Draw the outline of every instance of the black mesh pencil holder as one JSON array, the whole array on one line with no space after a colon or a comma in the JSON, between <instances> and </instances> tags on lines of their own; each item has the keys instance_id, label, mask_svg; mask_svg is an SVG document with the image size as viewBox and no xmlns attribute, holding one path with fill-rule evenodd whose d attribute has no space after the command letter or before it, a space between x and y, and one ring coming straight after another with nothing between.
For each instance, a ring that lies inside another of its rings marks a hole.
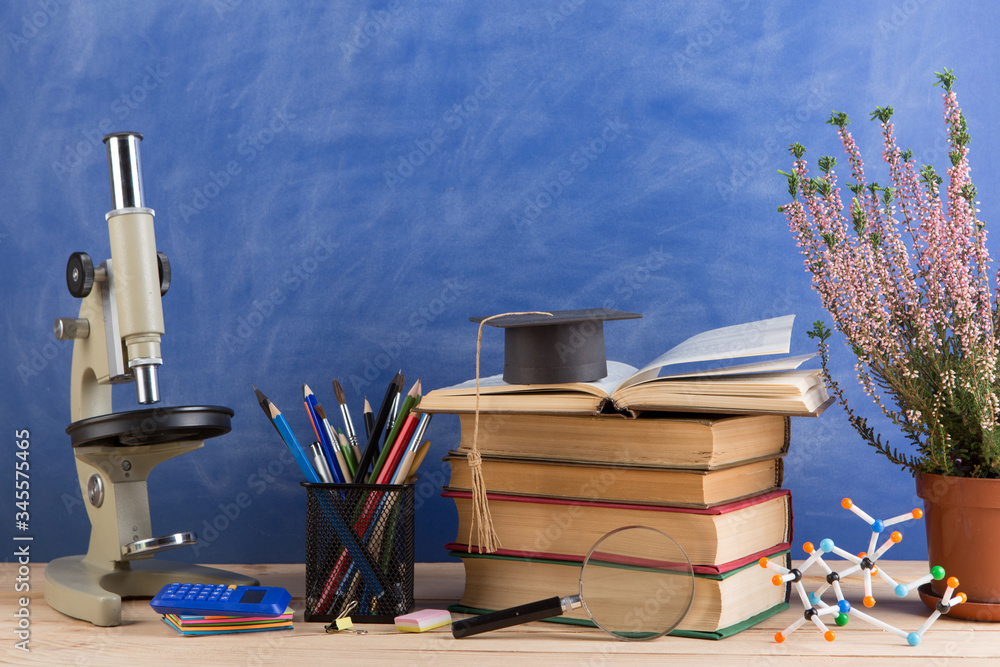
<instances>
[{"instance_id":1,"label":"black mesh pencil holder","mask_svg":"<svg viewBox=\"0 0 1000 667\"><path fill-rule=\"evenodd\" d=\"M414 576L414 485L324 484L302 483L307 491L306 566L306 621L333 622L353 601L358 604L348 614L355 623L393 623L396 616L408 613L414 606L413 586Z\"/></svg>"}]
</instances>

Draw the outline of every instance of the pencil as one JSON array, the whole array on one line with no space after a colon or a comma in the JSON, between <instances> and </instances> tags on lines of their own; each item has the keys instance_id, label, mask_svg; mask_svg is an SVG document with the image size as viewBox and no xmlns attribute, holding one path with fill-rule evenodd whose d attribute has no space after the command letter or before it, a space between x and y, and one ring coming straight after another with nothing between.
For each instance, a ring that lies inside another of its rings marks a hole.
<instances>
[{"instance_id":1,"label":"pencil","mask_svg":"<svg viewBox=\"0 0 1000 667\"><path fill-rule=\"evenodd\" d=\"M345 434L338 428L336 432L336 437L339 444L351 471L352 477L356 475L358 461L361 456L360 447L357 445L351 446Z\"/></svg>"},{"instance_id":2,"label":"pencil","mask_svg":"<svg viewBox=\"0 0 1000 667\"><path fill-rule=\"evenodd\" d=\"M420 420L412 437L408 444L406 452L402 459L398 465L392 479L392 484L403 484L409 476L409 472L415 460L420 444L432 415L429 413L424 413L420 415Z\"/></svg>"},{"instance_id":3,"label":"pencil","mask_svg":"<svg viewBox=\"0 0 1000 667\"><path fill-rule=\"evenodd\" d=\"M368 471L378 452L382 432L385 428L392 402L393 395L398 393L401 386L402 372L397 372L388 387L377 417L374 422L372 431L369 437L361 459L359 462L355 479L355 483L366 483L368 475Z\"/></svg>"},{"instance_id":4,"label":"pencil","mask_svg":"<svg viewBox=\"0 0 1000 667\"><path fill-rule=\"evenodd\" d=\"M400 432L407 420L407 418L412 407L419 399L420 381L418 379L411 388L403 402L395 422L390 430L382 449L380 455L374 465L372 473L372 479L380 479L383 467L395 448L396 440L399 436Z\"/></svg>"},{"instance_id":5,"label":"pencil","mask_svg":"<svg viewBox=\"0 0 1000 667\"><path fill-rule=\"evenodd\" d=\"M416 478L416 473L430 448L430 441L425 441L419 448L410 467L405 483L409 484L414 482Z\"/></svg>"},{"instance_id":6,"label":"pencil","mask_svg":"<svg viewBox=\"0 0 1000 667\"><path fill-rule=\"evenodd\" d=\"M318 405L314 394L308 384L303 384L302 389L304 405L317 438L321 446L329 468L336 483L344 483L344 478L339 468L334 448L321 422L316 409Z\"/></svg>"},{"instance_id":7,"label":"pencil","mask_svg":"<svg viewBox=\"0 0 1000 667\"><path fill-rule=\"evenodd\" d=\"M419 420L416 413L410 412L406 417L404 425L399 431L391 448L391 451L378 474L376 483L382 484L387 483L391 483L397 466L405 453L411 438L416 429Z\"/></svg>"},{"instance_id":8,"label":"pencil","mask_svg":"<svg viewBox=\"0 0 1000 667\"><path fill-rule=\"evenodd\" d=\"M364 401L364 409L363 416L366 433L366 439L370 437L374 424L374 417L371 406L366 395Z\"/></svg>"},{"instance_id":9,"label":"pencil","mask_svg":"<svg viewBox=\"0 0 1000 667\"><path fill-rule=\"evenodd\" d=\"M277 427L270 415L269 401L255 385L252 385L259 404L264 413L268 417L276 431L280 434Z\"/></svg>"},{"instance_id":10,"label":"pencil","mask_svg":"<svg viewBox=\"0 0 1000 667\"><path fill-rule=\"evenodd\" d=\"M313 483L321 483L321 479L306 457L305 453L292 432L287 420L278 408L261 394L264 400L261 407L267 406L267 413L277 431L295 459L307 481Z\"/></svg>"}]
</instances>

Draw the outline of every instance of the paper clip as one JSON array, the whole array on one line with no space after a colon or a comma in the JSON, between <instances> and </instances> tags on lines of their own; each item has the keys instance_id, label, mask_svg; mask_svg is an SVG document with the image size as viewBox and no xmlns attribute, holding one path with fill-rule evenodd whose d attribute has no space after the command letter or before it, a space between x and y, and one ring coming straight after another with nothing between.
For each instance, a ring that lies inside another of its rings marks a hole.
<instances>
[{"instance_id":1,"label":"paper clip","mask_svg":"<svg viewBox=\"0 0 1000 667\"><path fill-rule=\"evenodd\" d=\"M334 622L324 627L327 634L341 631L348 632L353 634L362 635L368 634L366 630L357 630L353 628L353 622L348 614L358 605L356 600L350 602L342 611Z\"/></svg>"}]
</instances>

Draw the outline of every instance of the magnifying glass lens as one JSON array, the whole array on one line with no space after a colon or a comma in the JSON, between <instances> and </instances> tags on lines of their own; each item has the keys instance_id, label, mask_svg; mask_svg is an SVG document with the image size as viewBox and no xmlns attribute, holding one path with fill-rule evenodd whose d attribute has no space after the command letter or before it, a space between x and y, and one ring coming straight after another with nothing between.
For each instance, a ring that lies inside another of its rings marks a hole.
<instances>
[{"instance_id":1,"label":"magnifying glass lens","mask_svg":"<svg viewBox=\"0 0 1000 667\"><path fill-rule=\"evenodd\" d=\"M624 640L648 640L664 635L677 627L689 609L694 595L694 578L691 563L682 548L666 534L646 526L629 526L609 533L594 546L584 562L580 577L580 596L592 620L606 632Z\"/></svg>"},{"instance_id":2,"label":"magnifying glass lens","mask_svg":"<svg viewBox=\"0 0 1000 667\"><path fill-rule=\"evenodd\" d=\"M658 530L643 526L629 526L609 532L595 544L584 561L580 574L579 596L554 597L454 622L452 626L453 637L461 638L536 620L543 620L567 613L583 605L592 621L599 627L616 638L627 640L645 640L657 638L673 630L683 619L692 603L694 592L694 578L691 564L683 549L671 538Z\"/></svg>"}]
</instances>

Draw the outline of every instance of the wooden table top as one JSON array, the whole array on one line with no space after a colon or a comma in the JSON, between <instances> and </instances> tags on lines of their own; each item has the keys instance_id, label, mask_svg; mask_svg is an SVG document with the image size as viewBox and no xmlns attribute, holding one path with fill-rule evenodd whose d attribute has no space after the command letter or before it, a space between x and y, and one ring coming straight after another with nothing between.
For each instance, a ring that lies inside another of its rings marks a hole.
<instances>
[{"instance_id":1,"label":"wooden table top","mask_svg":"<svg viewBox=\"0 0 1000 667\"><path fill-rule=\"evenodd\" d=\"M846 627L837 629L837 640L827 643L811 623L799 629L780 645L772 637L802 615L801 606L793 595L792 608L734 637L719 641L666 637L646 642L615 641L598 629L539 622L461 640L453 639L447 626L425 633L398 633L392 625L365 625L368 635L325 634L324 624L303 622L305 570L302 564L228 565L218 566L257 577L263 585L281 586L293 593L294 629L290 631L183 638L167 628L145 600L126 600L123 604L123 624L106 629L62 615L49 607L43 599L45 564L30 564L30 653L16 650L13 615L24 593L14 592L18 565L4 562L0 567L3 626L0 664L77 666L202 665L417 665L505 665L616 665L706 664L755 666L844 664L855 659L860 665L941 664L996 664L1000 653L1000 623L982 623L942 617L927 631L919 647L910 647L899 637L855 619ZM445 608L460 598L465 580L461 563L420 563L416 565L415 594L418 608ZM876 584L877 606L868 613L906 631L915 631L930 614L913 591L908 599L898 599L880 582ZM925 562L887 561L879 564L900 581L911 581L927 571ZM859 576L845 582L845 595L852 601L863 597ZM807 572L807 590L815 588L819 580ZM539 597L567 594L560 591L540 591Z\"/></svg>"}]
</instances>

